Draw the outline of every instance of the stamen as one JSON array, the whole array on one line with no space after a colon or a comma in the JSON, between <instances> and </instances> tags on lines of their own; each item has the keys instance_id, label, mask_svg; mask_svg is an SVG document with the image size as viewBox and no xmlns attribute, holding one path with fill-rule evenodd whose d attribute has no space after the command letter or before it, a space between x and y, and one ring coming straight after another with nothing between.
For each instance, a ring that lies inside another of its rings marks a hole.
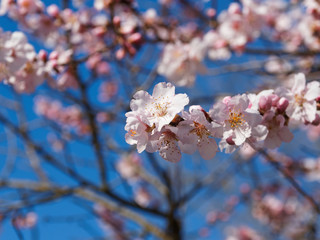
<instances>
[{"instance_id":1,"label":"stamen","mask_svg":"<svg viewBox=\"0 0 320 240\"><path fill-rule=\"evenodd\" d=\"M129 132L132 137L136 135L137 133L137 132L131 129Z\"/></svg>"},{"instance_id":2,"label":"stamen","mask_svg":"<svg viewBox=\"0 0 320 240\"><path fill-rule=\"evenodd\" d=\"M241 113L239 113L229 110L229 118L228 122L230 123L231 127L232 128L236 128L243 125L245 121L243 118L243 114Z\"/></svg>"}]
</instances>

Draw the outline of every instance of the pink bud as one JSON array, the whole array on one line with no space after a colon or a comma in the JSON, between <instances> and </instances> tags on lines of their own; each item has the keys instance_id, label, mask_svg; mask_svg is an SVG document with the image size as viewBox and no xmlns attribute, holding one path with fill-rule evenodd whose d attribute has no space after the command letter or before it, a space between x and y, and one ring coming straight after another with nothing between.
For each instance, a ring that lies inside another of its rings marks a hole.
<instances>
[{"instance_id":1,"label":"pink bud","mask_svg":"<svg viewBox=\"0 0 320 240\"><path fill-rule=\"evenodd\" d=\"M92 32L93 34L98 37L103 37L106 32L106 29L104 27L100 26L96 27L92 30Z\"/></svg>"},{"instance_id":2,"label":"pink bud","mask_svg":"<svg viewBox=\"0 0 320 240\"><path fill-rule=\"evenodd\" d=\"M59 7L57 5L53 4L49 6L48 5L47 10L48 14L52 17L58 17L59 15Z\"/></svg>"},{"instance_id":3,"label":"pink bud","mask_svg":"<svg viewBox=\"0 0 320 240\"><path fill-rule=\"evenodd\" d=\"M320 102L320 96L316 98L316 102Z\"/></svg>"},{"instance_id":4,"label":"pink bud","mask_svg":"<svg viewBox=\"0 0 320 240\"><path fill-rule=\"evenodd\" d=\"M230 206L234 206L238 204L239 203L239 199L238 196L231 196L227 201L227 203L226 204Z\"/></svg>"},{"instance_id":5,"label":"pink bud","mask_svg":"<svg viewBox=\"0 0 320 240\"><path fill-rule=\"evenodd\" d=\"M110 65L106 62L101 62L97 64L96 70L98 74L104 74L106 75L110 73Z\"/></svg>"},{"instance_id":6,"label":"pink bud","mask_svg":"<svg viewBox=\"0 0 320 240\"><path fill-rule=\"evenodd\" d=\"M54 51L50 53L49 58L51 60L53 60L56 59L54 60L58 59L58 58L59 55L57 51Z\"/></svg>"},{"instance_id":7,"label":"pink bud","mask_svg":"<svg viewBox=\"0 0 320 240\"><path fill-rule=\"evenodd\" d=\"M50 61L52 68L57 68L58 66L57 60L53 59L54 60L50 60Z\"/></svg>"},{"instance_id":8,"label":"pink bud","mask_svg":"<svg viewBox=\"0 0 320 240\"><path fill-rule=\"evenodd\" d=\"M99 112L96 116L96 120L101 123L103 123L107 122L111 119L109 114L105 112Z\"/></svg>"},{"instance_id":9,"label":"pink bud","mask_svg":"<svg viewBox=\"0 0 320 240\"><path fill-rule=\"evenodd\" d=\"M283 98L280 98L279 102L278 100L277 108L280 113L283 113L285 111L289 104L289 102L286 98L282 97Z\"/></svg>"},{"instance_id":10,"label":"pink bud","mask_svg":"<svg viewBox=\"0 0 320 240\"><path fill-rule=\"evenodd\" d=\"M212 224L217 221L217 213L214 211L210 211L206 216L206 220L207 222Z\"/></svg>"},{"instance_id":11,"label":"pink bud","mask_svg":"<svg viewBox=\"0 0 320 240\"><path fill-rule=\"evenodd\" d=\"M73 13L71 9L67 8L63 10L63 14L68 18L72 17Z\"/></svg>"},{"instance_id":12,"label":"pink bud","mask_svg":"<svg viewBox=\"0 0 320 240\"><path fill-rule=\"evenodd\" d=\"M320 123L320 116L317 114L316 113L315 119L312 123L312 125L318 126Z\"/></svg>"},{"instance_id":13,"label":"pink bud","mask_svg":"<svg viewBox=\"0 0 320 240\"><path fill-rule=\"evenodd\" d=\"M216 14L216 10L212 8L208 8L210 9L207 9L206 14L208 17L213 18Z\"/></svg>"},{"instance_id":14,"label":"pink bud","mask_svg":"<svg viewBox=\"0 0 320 240\"><path fill-rule=\"evenodd\" d=\"M113 19L113 24L117 27L119 27L121 22L121 20L119 16L115 16Z\"/></svg>"},{"instance_id":15,"label":"pink bud","mask_svg":"<svg viewBox=\"0 0 320 240\"><path fill-rule=\"evenodd\" d=\"M101 60L101 56L100 54L96 54L90 57L89 58L86 63L86 66L90 69L94 69Z\"/></svg>"},{"instance_id":16,"label":"pink bud","mask_svg":"<svg viewBox=\"0 0 320 240\"><path fill-rule=\"evenodd\" d=\"M131 55L129 56L134 56L136 53L136 49L132 46L133 45L129 43L125 43L126 48L127 52Z\"/></svg>"},{"instance_id":17,"label":"pink bud","mask_svg":"<svg viewBox=\"0 0 320 240\"><path fill-rule=\"evenodd\" d=\"M46 51L42 49L41 49L38 54L39 59L40 59L45 62L47 61L47 55L48 55Z\"/></svg>"},{"instance_id":18,"label":"pink bud","mask_svg":"<svg viewBox=\"0 0 320 240\"><path fill-rule=\"evenodd\" d=\"M259 109L263 111L264 112L270 110L272 106L272 102L271 98L263 96L261 96L259 100Z\"/></svg>"},{"instance_id":19,"label":"pink bud","mask_svg":"<svg viewBox=\"0 0 320 240\"><path fill-rule=\"evenodd\" d=\"M272 102L272 106L275 107L276 107L280 98L278 98L280 97L275 94L272 94L268 97L271 98Z\"/></svg>"},{"instance_id":20,"label":"pink bud","mask_svg":"<svg viewBox=\"0 0 320 240\"><path fill-rule=\"evenodd\" d=\"M227 46L228 44L229 43L225 40L223 39L219 39L215 41L214 46L214 47L220 49L218 48L223 48Z\"/></svg>"},{"instance_id":21,"label":"pink bud","mask_svg":"<svg viewBox=\"0 0 320 240\"><path fill-rule=\"evenodd\" d=\"M131 34L128 38L128 42L132 43L133 44L141 44L142 42L142 35L139 33L135 33Z\"/></svg>"},{"instance_id":22,"label":"pink bud","mask_svg":"<svg viewBox=\"0 0 320 240\"><path fill-rule=\"evenodd\" d=\"M116 53L116 58L119 60L123 59L125 57L125 53L126 54L124 49L122 48L121 48L117 50Z\"/></svg>"},{"instance_id":23,"label":"pink bud","mask_svg":"<svg viewBox=\"0 0 320 240\"><path fill-rule=\"evenodd\" d=\"M235 143L232 138L232 136L231 136L227 138L226 141L229 145L235 145Z\"/></svg>"}]
</instances>

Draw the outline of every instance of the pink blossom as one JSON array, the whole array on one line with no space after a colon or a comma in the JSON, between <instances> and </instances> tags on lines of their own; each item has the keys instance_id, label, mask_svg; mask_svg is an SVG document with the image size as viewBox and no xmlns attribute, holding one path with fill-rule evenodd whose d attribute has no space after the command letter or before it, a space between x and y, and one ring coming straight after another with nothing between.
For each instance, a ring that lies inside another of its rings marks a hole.
<instances>
[{"instance_id":1,"label":"pink blossom","mask_svg":"<svg viewBox=\"0 0 320 240\"><path fill-rule=\"evenodd\" d=\"M305 74L301 73L298 74L294 75L294 83L293 87L289 90L281 88L277 90L280 93L277 95L281 95L287 98L289 102L289 105L286 110L287 115L290 117L290 124L296 124L301 122L304 123L308 122L311 123L316 117L317 108L315 99L320 96L320 86L319 82L315 81L311 82L306 84Z\"/></svg>"},{"instance_id":2,"label":"pink blossom","mask_svg":"<svg viewBox=\"0 0 320 240\"><path fill-rule=\"evenodd\" d=\"M191 154L198 150L202 158L208 160L213 158L218 150L217 144L213 138L215 136L217 136L216 129L220 128L220 125L214 123L210 124L207 120L203 112L204 110L199 106L191 106L189 109L189 113L185 112L181 113L185 121L179 122L177 135L179 136L179 145L182 151L187 153Z\"/></svg>"},{"instance_id":3,"label":"pink blossom","mask_svg":"<svg viewBox=\"0 0 320 240\"><path fill-rule=\"evenodd\" d=\"M306 178L310 181L320 181L320 158L316 159L315 159L308 158L303 160L303 166L304 170L306 173Z\"/></svg>"},{"instance_id":4,"label":"pink blossom","mask_svg":"<svg viewBox=\"0 0 320 240\"><path fill-rule=\"evenodd\" d=\"M20 215L12 219L12 223L16 226L15 227L22 229L25 228L30 228L34 227L37 222L38 216L37 218L37 214L33 212L30 212L25 215Z\"/></svg>"},{"instance_id":5,"label":"pink blossom","mask_svg":"<svg viewBox=\"0 0 320 240\"><path fill-rule=\"evenodd\" d=\"M150 140L150 144L148 146L147 151L150 152L159 152L159 155L164 159L171 162L175 163L180 161L181 157L181 152L178 146L178 138L175 132L177 128L175 128L167 126L163 128L161 132L157 132L151 136Z\"/></svg>"},{"instance_id":6,"label":"pink blossom","mask_svg":"<svg viewBox=\"0 0 320 240\"><path fill-rule=\"evenodd\" d=\"M137 203L141 206L145 207L149 206L152 200L152 196L150 194L147 190L147 189L143 187L139 187L134 193L134 198Z\"/></svg>"},{"instance_id":7,"label":"pink blossom","mask_svg":"<svg viewBox=\"0 0 320 240\"><path fill-rule=\"evenodd\" d=\"M129 181L134 181L138 179L139 177L139 173L141 166L141 161L140 157L136 154L128 154L130 155L125 155L117 162L116 167L117 170L121 176L125 179Z\"/></svg>"},{"instance_id":8,"label":"pink blossom","mask_svg":"<svg viewBox=\"0 0 320 240\"><path fill-rule=\"evenodd\" d=\"M262 120L262 117L258 111L249 107L250 102L248 97L246 94L234 96L226 102L220 102L213 106L213 107L210 111L210 116L223 126L223 136L220 145L221 149L227 148L227 143L228 145L227 139L231 138L232 142L234 142L234 145L229 144L231 149L227 149L228 152L235 150L235 146L241 146L246 140L250 138L254 138L258 141L264 140L267 135L267 128L261 124Z\"/></svg>"},{"instance_id":9,"label":"pink blossom","mask_svg":"<svg viewBox=\"0 0 320 240\"><path fill-rule=\"evenodd\" d=\"M175 88L172 84L168 83L158 83L154 88L152 96L143 90L139 91L133 96L134 100L131 100L130 106L133 111L139 113L144 117L141 119L145 120L145 124L152 126L155 124L156 130L160 131L162 127L168 124L172 121L176 114L182 111L185 105L189 104L189 99L186 94L175 94Z\"/></svg>"},{"instance_id":10,"label":"pink blossom","mask_svg":"<svg viewBox=\"0 0 320 240\"><path fill-rule=\"evenodd\" d=\"M221 36L217 32L213 31L209 31L209 32L205 34L204 39L204 43L206 46L208 50L208 57L212 60L227 60L231 57L231 53L229 49L228 48L228 42Z\"/></svg>"},{"instance_id":11,"label":"pink blossom","mask_svg":"<svg viewBox=\"0 0 320 240\"><path fill-rule=\"evenodd\" d=\"M184 44L177 42L173 44L171 43L165 46L164 50L163 55L158 66L158 73L166 77L171 82L179 86L192 86L194 83L196 74L205 72L205 68L201 63L206 53L206 45L198 38L194 38L190 44Z\"/></svg>"},{"instance_id":12,"label":"pink blossom","mask_svg":"<svg viewBox=\"0 0 320 240\"><path fill-rule=\"evenodd\" d=\"M126 114L126 118L127 117L125 129L127 132L125 136L125 139L128 144L132 145L136 144L138 152L140 153L145 150L148 143L148 142L152 129L151 127L144 123L143 119L134 112L129 112L127 113Z\"/></svg>"}]
</instances>

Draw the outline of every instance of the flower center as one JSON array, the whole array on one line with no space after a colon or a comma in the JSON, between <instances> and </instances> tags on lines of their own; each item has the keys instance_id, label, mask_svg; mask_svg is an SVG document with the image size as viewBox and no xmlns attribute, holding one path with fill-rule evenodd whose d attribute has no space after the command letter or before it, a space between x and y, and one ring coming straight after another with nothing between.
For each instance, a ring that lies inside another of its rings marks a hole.
<instances>
[{"instance_id":1,"label":"flower center","mask_svg":"<svg viewBox=\"0 0 320 240\"><path fill-rule=\"evenodd\" d=\"M242 113L238 113L230 110L229 113L229 117L228 122L230 123L231 127L232 128L236 128L240 126L242 126L245 121L243 118L243 114Z\"/></svg>"},{"instance_id":2,"label":"flower center","mask_svg":"<svg viewBox=\"0 0 320 240\"><path fill-rule=\"evenodd\" d=\"M130 133L130 137L131 135L132 137L136 135L138 133L136 131L131 129L129 132Z\"/></svg>"},{"instance_id":3,"label":"flower center","mask_svg":"<svg viewBox=\"0 0 320 240\"><path fill-rule=\"evenodd\" d=\"M32 63L28 62L27 62L24 67L24 71L28 74L32 74L34 71L34 69Z\"/></svg>"},{"instance_id":4,"label":"flower center","mask_svg":"<svg viewBox=\"0 0 320 240\"><path fill-rule=\"evenodd\" d=\"M303 95L296 94L294 97L295 98L295 102L296 102L298 106L302 107L303 105L306 101L304 97L303 96Z\"/></svg>"},{"instance_id":5,"label":"flower center","mask_svg":"<svg viewBox=\"0 0 320 240\"><path fill-rule=\"evenodd\" d=\"M194 121L193 124L194 122L194 129L189 132L197 134L198 137L201 138L204 136L208 136L207 137L211 135L210 133L205 126L199 123Z\"/></svg>"},{"instance_id":6,"label":"flower center","mask_svg":"<svg viewBox=\"0 0 320 240\"><path fill-rule=\"evenodd\" d=\"M154 102L153 104L153 108L151 112L153 116L159 117L163 117L168 113L168 109L169 103L167 102Z\"/></svg>"}]
</instances>

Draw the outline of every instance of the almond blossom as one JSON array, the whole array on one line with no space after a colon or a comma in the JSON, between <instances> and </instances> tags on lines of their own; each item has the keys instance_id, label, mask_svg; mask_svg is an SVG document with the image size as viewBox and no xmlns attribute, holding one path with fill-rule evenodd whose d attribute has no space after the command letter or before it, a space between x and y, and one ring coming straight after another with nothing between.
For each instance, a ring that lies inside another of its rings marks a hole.
<instances>
[{"instance_id":1,"label":"almond blossom","mask_svg":"<svg viewBox=\"0 0 320 240\"><path fill-rule=\"evenodd\" d=\"M290 89L279 88L277 91L279 96L282 96L289 100L289 105L286 110L286 114L290 117L290 124L306 123L310 123L314 121L316 117L317 109L316 102L316 98L320 96L320 84L316 81L310 82L306 85L306 79L303 73L298 74L294 75L294 82L293 87L289 90Z\"/></svg>"},{"instance_id":2,"label":"almond blossom","mask_svg":"<svg viewBox=\"0 0 320 240\"><path fill-rule=\"evenodd\" d=\"M250 102L248 96L245 94L232 97L228 97L224 99L224 101L220 102L213 106L209 113L212 119L216 119L223 127L223 133L222 142L219 147L223 149L227 146L222 143L226 142L231 146L233 145L240 146L248 139L251 137L256 139L258 141L264 140L267 135L267 129L265 126L261 125L262 121L262 117L258 111L250 108ZM233 151L233 149L229 151Z\"/></svg>"},{"instance_id":3,"label":"almond blossom","mask_svg":"<svg viewBox=\"0 0 320 240\"><path fill-rule=\"evenodd\" d=\"M125 136L125 139L128 144L132 145L136 144L138 152L140 153L145 150L149 140L151 132L154 129L144 123L140 116L133 112L129 112L125 114L127 118L125 129L127 132Z\"/></svg>"},{"instance_id":4,"label":"almond blossom","mask_svg":"<svg viewBox=\"0 0 320 240\"><path fill-rule=\"evenodd\" d=\"M141 90L134 94L133 99L130 104L131 110L143 116L144 123L150 126L154 125L159 132L162 128L164 126L172 121L176 114L182 111L185 105L189 104L189 99L186 94L175 94L175 87L170 83L162 83L157 84L154 88L152 95L142 90Z\"/></svg>"},{"instance_id":5,"label":"almond blossom","mask_svg":"<svg viewBox=\"0 0 320 240\"><path fill-rule=\"evenodd\" d=\"M205 73L205 68L201 63L206 53L206 46L201 39L195 37L190 44L184 44L180 42L177 42L173 44L171 43L165 46L164 50L163 55L158 66L158 73L166 77L171 82L178 86L191 86L194 84L196 73Z\"/></svg>"},{"instance_id":6,"label":"almond blossom","mask_svg":"<svg viewBox=\"0 0 320 240\"><path fill-rule=\"evenodd\" d=\"M150 140L150 144L148 144L148 148L146 150L149 152L159 152L159 155L164 159L171 162L175 163L180 161L181 157L181 150L179 149L178 142L178 138L175 132L176 130L175 128L168 126L167 126L163 128L161 132L157 132L151 136Z\"/></svg>"},{"instance_id":7,"label":"almond blossom","mask_svg":"<svg viewBox=\"0 0 320 240\"><path fill-rule=\"evenodd\" d=\"M218 150L217 142L212 138L217 135L217 131L219 131L220 125L215 123L210 124L206 118L203 109L199 106L191 106L189 109L189 113L185 112L182 112L182 117L185 119L179 123L178 127L179 145L182 151L190 154L194 153L198 149L199 152L202 158L208 160L213 158Z\"/></svg>"}]
</instances>

